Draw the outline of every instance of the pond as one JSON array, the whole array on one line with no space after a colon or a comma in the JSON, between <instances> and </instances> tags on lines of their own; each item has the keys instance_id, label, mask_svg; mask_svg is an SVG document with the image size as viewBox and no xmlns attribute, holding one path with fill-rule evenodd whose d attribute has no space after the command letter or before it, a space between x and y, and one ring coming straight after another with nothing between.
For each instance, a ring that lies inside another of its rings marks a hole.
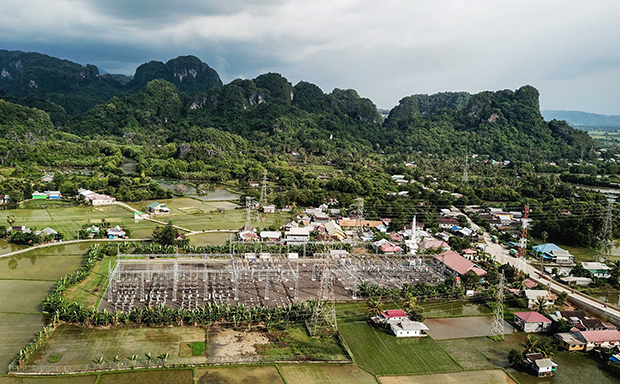
<instances>
[{"instance_id":1,"label":"pond","mask_svg":"<svg viewBox=\"0 0 620 384\"><path fill-rule=\"evenodd\" d=\"M435 318L457 316L474 316L491 314L492 310L488 306L478 303L458 301L459 302L421 302L420 306L424 308L424 315L428 318Z\"/></svg>"},{"instance_id":2,"label":"pond","mask_svg":"<svg viewBox=\"0 0 620 384\"><path fill-rule=\"evenodd\" d=\"M181 182L161 180L156 180L156 183L160 186L166 191L170 191L176 194L183 194L187 195L192 194L196 194L197 192L196 188L192 185Z\"/></svg>"},{"instance_id":3,"label":"pond","mask_svg":"<svg viewBox=\"0 0 620 384\"><path fill-rule=\"evenodd\" d=\"M239 202L240 195L231 192L226 189L215 189L217 190L209 191L205 194L192 196L201 200L206 201L234 201Z\"/></svg>"}]
</instances>

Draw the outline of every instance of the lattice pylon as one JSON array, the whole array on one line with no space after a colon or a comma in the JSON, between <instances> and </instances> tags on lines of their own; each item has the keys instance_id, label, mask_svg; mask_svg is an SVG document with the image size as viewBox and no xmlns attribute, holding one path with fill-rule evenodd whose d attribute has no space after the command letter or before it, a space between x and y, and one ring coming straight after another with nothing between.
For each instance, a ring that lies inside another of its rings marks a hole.
<instances>
[{"instance_id":1,"label":"lattice pylon","mask_svg":"<svg viewBox=\"0 0 620 384\"><path fill-rule=\"evenodd\" d=\"M500 276L500 279L497 285L497 290L496 305L494 313L494 319L491 330L491 336L493 336L495 340L503 340L504 338L505 325L504 318L504 296L505 278L503 272Z\"/></svg>"},{"instance_id":2,"label":"lattice pylon","mask_svg":"<svg viewBox=\"0 0 620 384\"><path fill-rule=\"evenodd\" d=\"M321 273L321 279L312 316L308 324L308 329L311 335L312 336L316 335L317 330L322 326L326 326L331 328L336 331L338 329L337 326L333 280L334 278L330 265L324 267Z\"/></svg>"}]
</instances>

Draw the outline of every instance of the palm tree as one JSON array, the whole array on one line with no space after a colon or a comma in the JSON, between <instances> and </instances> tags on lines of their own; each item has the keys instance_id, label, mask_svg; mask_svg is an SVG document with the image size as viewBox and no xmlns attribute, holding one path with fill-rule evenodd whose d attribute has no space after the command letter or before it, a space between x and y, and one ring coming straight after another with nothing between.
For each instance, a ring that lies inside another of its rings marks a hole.
<instances>
[{"instance_id":1,"label":"palm tree","mask_svg":"<svg viewBox=\"0 0 620 384\"><path fill-rule=\"evenodd\" d=\"M535 306L536 311L543 315L547 315L548 313L548 308L546 304L547 302L547 298L542 296L540 296L536 299Z\"/></svg>"},{"instance_id":2,"label":"palm tree","mask_svg":"<svg viewBox=\"0 0 620 384\"><path fill-rule=\"evenodd\" d=\"M162 362L165 367L166 363L166 362L169 356L169 353L163 353L158 356L158 357Z\"/></svg>"},{"instance_id":3,"label":"palm tree","mask_svg":"<svg viewBox=\"0 0 620 384\"><path fill-rule=\"evenodd\" d=\"M16 219L16 216L13 214L9 214L6 219L8 224L12 227Z\"/></svg>"},{"instance_id":4,"label":"palm tree","mask_svg":"<svg viewBox=\"0 0 620 384\"><path fill-rule=\"evenodd\" d=\"M137 362L138 356L137 354L134 354L130 356L129 355L128 360L130 360L132 363L132 367L136 366L135 365L136 360Z\"/></svg>"},{"instance_id":5,"label":"palm tree","mask_svg":"<svg viewBox=\"0 0 620 384\"><path fill-rule=\"evenodd\" d=\"M94 360L93 361L93 362L101 367L104 362L104 358L102 357L99 358Z\"/></svg>"},{"instance_id":6,"label":"palm tree","mask_svg":"<svg viewBox=\"0 0 620 384\"><path fill-rule=\"evenodd\" d=\"M371 297L367 299L367 306L366 310L369 315L372 316L378 316L382 311L383 313L383 303L380 297Z\"/></svg>"},{"instance_id":7,"label":"palm tree","mask_svg":"<svg viewBox=\"0 0 620 384\"><path fill-rule=\"evenodd\" d=\"M548 233L545 231L544 231L541 233L541 237L544 245L546 242L548 237Z\"/></svg>"},{"instance_id":8,"label":"palm tree","mask_svg":"<svg viewBox=\"0 0 620 384\"><path fill-rule=\"evenodd\" d=\"M417 304L417 298L411 293L407 293L403 301L402 306L404 310L408 313L412 311L416 308Z\"/></svg>"},{"instance_id":9,"label":"palm tree","mask_svg":"<svg viewBox=\"0 0 620 384\"><path fill-rule=\"evenodd\" d=\"M149 353L145 353L145 357L147 361L147 364L149 367L153 359L153 357L151 353L152 352L147 352Z\"/></svg>"},{"instance_id":10,"label":"palm tree","mask_svg":"<svg viewBox=\"0 0 620 384\"><path fill-rule=\"evenodd\" d=\"M113 357L112 361L116 364L116 365L118 369L118 364L120 363L122 359L117 355Z\"/></svg>"}]
</instances>

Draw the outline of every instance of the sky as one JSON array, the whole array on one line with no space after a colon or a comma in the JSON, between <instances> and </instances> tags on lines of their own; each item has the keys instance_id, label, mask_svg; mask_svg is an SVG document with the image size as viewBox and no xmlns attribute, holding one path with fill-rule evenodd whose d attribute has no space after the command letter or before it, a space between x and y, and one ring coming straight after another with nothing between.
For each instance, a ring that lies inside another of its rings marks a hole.
<instances>
[{"instance_id":1,"label":"sky","mask_svg":"<svg viewBox=\"0 0 620 384\"><path fill-rule=\"evenodd\" d=\"M485 90L514 89L529 83L540 90L542 109L581 110L594 113L620 114L620 25L620 2L615 0L315 0L42 0L0 0L0 49L35 51L85 64L94 64L109 73L133 74L137 66L151 60L166 61L180 55L195 55L216 69L225 83L237 78L253 78L265 72L279 72L294 84L301 80L313 82L329 93L335 88L353 88L382 108L391 109L402 97L413 94L452 91L480 92Z\"/></svg>"}]
</instances>

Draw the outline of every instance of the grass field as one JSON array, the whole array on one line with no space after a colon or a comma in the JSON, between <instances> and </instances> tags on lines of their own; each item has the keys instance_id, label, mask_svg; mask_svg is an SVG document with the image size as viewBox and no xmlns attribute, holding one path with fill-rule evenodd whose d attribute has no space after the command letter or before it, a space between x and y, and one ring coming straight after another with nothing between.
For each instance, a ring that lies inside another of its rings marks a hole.
<instances>
[{"instance_id":1,"label":"grass field","mask_svg":"<svg viewBox=\"0 0 620 384\"><path fill-rule=\"evenodd\" d=\"M374 376L352 364L296 364L294 365L279 365L278 368L287 384L329 384L333 383L346 384L376 384L377 382Z\"/></svg>"},{"instance_id":2,"label":"grass field","mask_svg":"<svg viewBox=\"0 0 620 384\"><path fill-rule=\"evenodd\" d=\"M283 384L283 381L275 366L251 366L249 367L241 366L235 367L226 367L218 368L198 369L196 375L198 384Z\"/></svg>"},{"instance_id":3,"label":"grass field","mask_svg":"<svg viewBox=\"0 0 620 384\"><path fill-rule=\"evenodd\" d=\"M154 383L177 384L192 384L193 371L188 369L170 369L168 370L157 370L133 372L122 373L102 374L98 384L150 384Z\"/></svg>"},{"instance_id":4,"label":"grass field","mask_svg":"<svg viewBox=\"0 0 620 384\"><path fill-rule=\"evenodd\" d=\"M145 353L150 353L154 356L164 353L169 353L171 358L180 358L180 348L182 344L205 340L205 329L198 327L133 328L97 329L90 329L67 325L61 325L57 329L31 361L31 365L47 365L50 356L57 353L63 353L62 364L67 365L88 364L102 356L107 363L116 355L124 359L133 354L137 354L142 358ZM188 363L206 363L206 356L196 357L189 356L183 359Z\"/></svg>"},{"instance_id":5,"label":"grass field","mask_svg":"<svg viewBox=\"0 0 620 384\"><path fill-rule=\"evenodd\" d=\"M468 383L491 384L516 384L514 380L509 377L503 370L493 370L491 371L486 371L464 372L436 374L412 376L388 376L379 378L382 384L455 384Z\"/></svg>"},{"instance_id":6,"label":"grass field","mask_svg":"<svg viewBox=\"0 0 620 384\"><path fill-rule=\"evenodd\" d=\"M191 244L196 246L213 245L224 245L232 236L228 233L201 233L203 234L198 234L188 237ZM232 237L233 241L235 239L235 235L233 233Z\"/></svg>"},{"instance_id":7,"label":"grass field","mask_svg":"<svg viewBox=\"0 0 620 384\"><path fill-rule=\"evenodd\" d=\"M491 308L483 304L469 302L459 301L457 302L422 302L419 304L424 310L424 314L426 318L437 318L463 316L469 316L492 315L493 312Z\"/></svg>"},{"instance_id":8,"label":"grass field","mask_svg":"<svg viewBox=\"0 0 620 384\"><path fill-rule=\"evenodd\" d=\"M0 313L0 373L6 372L9 364L17 352L31 340L35 333L41 330L44 325L41 314L20 314Z\"/></svg>"},{"instance_id":9,"label":"grass field","mask_svg":"<svg viewBox=\"0 0 620 384\"><path fill-rule=\"evenodd\" d=\"M84 281L66 290L64 295L67 299L81 303L88 306L94 306L101 294L108 277L108 273L110 262L113 269L116 263L116 257L110 257L105 257L100 261L98 261L88 277Z\"/></svg>"},{"instance_id":10,"label":"grass field","mask_svg":"<svg viewBox=\"0 0 620 384\"><path fill-rule=\"evenodd\" d=\"M14 280L0 280L0 312L33 313L40 312L40 305L54 283L49 281L36 281Z\"/></svg>"},{"instance_id":11,"label":"grass field","mask_svg":"<svg viewBox=\"0 0 620 384\"><path fill-rule=\"evenodd\" d=\"M430 337L422 338L409 338L397 339L392 335L372 327L365 322L341 322L338 329L352 352L355 363L368 370L378 375L401 375L460 371L461 367Z\"/></svg>"},{"instance_id":12,"label":"grass field","mask_svg":"<svg viewBox=\"0 0 620 384\"><path fill-rule=\"evenodd\" d=\"M509 352L511 348L521 349L521 345L525 339L525 333L506 336L504 341L494 341L487 337L460 339L441 340L437 343L444 348L465 370L479 370L503 368L509 365L507 361Z\"/></svg>"}]
</instances>

